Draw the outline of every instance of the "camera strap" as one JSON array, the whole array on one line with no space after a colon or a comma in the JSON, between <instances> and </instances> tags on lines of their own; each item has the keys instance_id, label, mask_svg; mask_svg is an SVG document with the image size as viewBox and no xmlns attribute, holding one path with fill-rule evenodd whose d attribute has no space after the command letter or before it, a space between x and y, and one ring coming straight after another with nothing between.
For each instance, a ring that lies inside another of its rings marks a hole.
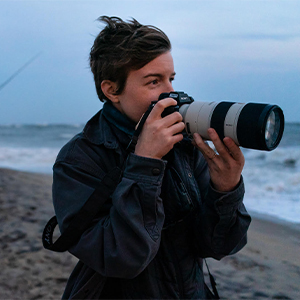
<instances>
[{"instance_id":1,"label":"camera strap","mask_svg":"<svg viewBox=\"0 0 300 300\"><path fill-rule=\"evenodd\" d=\"M214 299L220 299L216 286L217 285L214 277L211 273L208 266L206 259L204 259L206 266L209 276L210 282L212 287Z\"/></svg>"},{"instance_id":2,"label":"camera strap","mask_svg":"<svg viewBox=\"0 0 300 300\"><path fill-rule=\"evenodd\" d=\"M127 154L128 153L133 152L137 143L138 139L139 136L142 130L144 124L146 120L153 108L156 102L155 100L149 107L142 117L137 125L136 129L126 149Z\"/></svg>"}]
</instances>

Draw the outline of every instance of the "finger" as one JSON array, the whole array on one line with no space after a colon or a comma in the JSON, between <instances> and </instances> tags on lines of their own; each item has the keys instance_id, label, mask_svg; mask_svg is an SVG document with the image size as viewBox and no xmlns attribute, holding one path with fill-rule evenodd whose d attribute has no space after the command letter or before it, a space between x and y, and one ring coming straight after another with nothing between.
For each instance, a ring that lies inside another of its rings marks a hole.
<instances>
[{"instance_id":1,"label":"finger","mask_svg":"<svg viewBox=\"0 0 300 300\"><path fill-rule=\"evenodd\" d=\"M229 152L232 157L237 161L242 161L244 160L244 156L241 150L237 144L230 138L229 137L225 137L223 140L224 143L228 149Z\"/></svg>"},{"instance_id":2,"label":"finger","mask_svg":"<svg viewBox=\"0 0 300 300\"><path fill-rule=\"evenodd\" d=\"M179 142L183 139L183 134L178 133L178 134L173 135L172 138L172 143L173 145Z\"/></svg>"},{"instance_id":3,"label":"finger","mask_svg":"<svg viewBox=\"0 0 300 300\"><path fill-rule=\"evenodd\" d=\"M174 106L177 105L177 101L175 99L171 98L166 98L157 102L151 112L149 116L152 118L159 119L161 118L161 115L165 109L166 108L170 106Z\"/></svg>"},{"instance_id":4,"label":"finger","mask_svg":"<svg viewBox=\"0 0 300 300\"><path fill-rule=\"evenodd\" d=\"M210 159L211 160L215 158L216 158L216 154L214 150L206 143L205 143L201 137L198 133L194 133L193 135L194 141L197 147L201 152L206 159Z\"/></svg>"},{"instance_id":5,"label":"finger","mask_svg":"<svg viewBox=\"0 0 300 300\"><path fill-rule=\"evenodd\" d=\"M183 122L180 122L176 123L169 127L170 133L172 135L174 135L180 133L184 130L185 126Z\"/></svg>"},{"instance_id":6,"label":"finger","mask_svg":"<svg viewBox=\"0 0 300 300\"><path fill-rule=\"evenodd\" d=\"M208 131L207 130L210 139L213 143L216 149L220 156L225 157L223 158L227 158L231 155L230 154L227 148L224 144L219 137L218 133L212 128L209 128Z\"/></svg>"},{"instance_id":7,"label":"finger","mask_svg":"<svg viewBox=\"0 0 300 300\"><path fill-rule=\"evenodd\" d=\"M224 138L222 143L216 131L212 128L211 128L209 129L208 130L208 134L210 138L214 144L220 156L226 159L230 157L237 161L243 161L244 157L241 150L240 149L231 138L227 137Z\"/></svg>"},{"instance_id":8,"label":"finger","mask_svg":"<svg viewBox=\"0 0 300 300\"><path fill-rule=\"evenodd\" d=\"M168 115L163 118L163 123L164 121L167 127L171 126L176 123L181 122L182 122L183 119L181 114L180 113L176 111L177 112L174 112Z\"/></svg>"}]
</instances>

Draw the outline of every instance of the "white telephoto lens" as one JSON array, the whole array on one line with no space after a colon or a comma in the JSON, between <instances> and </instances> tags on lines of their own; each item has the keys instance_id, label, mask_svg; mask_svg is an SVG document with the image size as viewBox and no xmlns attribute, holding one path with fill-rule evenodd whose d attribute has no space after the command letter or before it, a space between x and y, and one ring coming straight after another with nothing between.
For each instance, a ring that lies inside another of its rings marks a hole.
<instances>
[{"instance_id":1,"label":"white telephoto lens","mask_svg":"<svg viewBox=\"0 0 300 300\"><path fill-rule=\"evenodd\" d=\"M226 115L224 122L224 136L229 137L233 139L237 145L240 145L237 135L237 126L240 114L241 111L246 104L244 103L234 103L229 109Z\"/></svg>"},{"instance_id":2,"label":"white telephoto lens","mask_svg":"<svg viewBox=\"0 0 300 300\"><path fill-rule=\"evenodd\" d=\"M190 104L186 104L180 107L179 111L183 117L183 120L186 126L186 129L189 134L199 133L201 137L205 139L209 139L207 131L210 127L211 121L211 117L214 110L218 103L219 102L206 102L196 101Z\"/></svg>"}]
</instances>

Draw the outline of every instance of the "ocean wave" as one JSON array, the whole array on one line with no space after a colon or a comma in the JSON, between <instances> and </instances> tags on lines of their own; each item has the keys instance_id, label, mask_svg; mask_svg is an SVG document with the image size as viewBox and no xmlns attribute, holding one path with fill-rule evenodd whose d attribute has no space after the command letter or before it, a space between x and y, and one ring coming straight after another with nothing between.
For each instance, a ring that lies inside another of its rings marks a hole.
<instances>
[{"instance_id":1,"label":"ocean wave","mask_svg":"<svg viewBox=\"0 0 300 300\"><path fill-rule=\"evenodd\" d=\"M75 134L69 133L61 133L58 137L58 139L63 139L63 140L67 139L67 140L72 138L74 135Z\"/></svg>"},{"instance_id":2,"label":"ocean wave","mask_svg":"<svg viewBox=\"0 0 300 300\"><path fill-rule=\"evenodd\" d=\"M280 149L273 153L269 153L263 158L259 155L253 155L250 160L246 155L246 161L243 173L246 191L245 196L245 204L247 209L261 213L274 216L291 222L300 223L300 169L299 164L300 150L296 148L290 148L283 151Z\"/></svg>"},{"instance_id":3,"label":"ocean wave","mask_svg":"<svg viewBox=\"0 0 300 300\"><path fill-rule=\"evenodd\" d=\"M85 125L82 123L69 124L59 123L56 124L52 123L37 123L35 124L2 124L0 125L0 129L11 128L26 128L30 129L35 128L81 128Z\"/></svg>"},{"instance_id":4,"label":"ocean wave","mask_svg":"<svg viewBox=\"0 0 300 300\"><path fill-rule=\"evenodd\" d=\"M40 169L45 170L42 172L51 173L52 171L52 167L54 163L59 150L58 148L20 148L4 147L0 147L0 167L4 167L9 168L21 170L30 171L34 170L39 171Z\"/></svg>"},{"instance_id":5,"label":"ocean wave","mask_svg":"<svg viewBox=\"0 0 300 300\"><path fill-rule=\"evenodd\" d=\"M300 146L291 146L289 147L279 147L274 150L270 152L253 150L248 150L244 151L246 162L253 163L259 165L263 165L279 167L286 167L288 168L299 167L300 157Z\"/></svg>"},{"instance_id":6,"label":"ocean wave","mask_svg":"<svg viewBox=\"0 0 300 300\"><path fill-rule=\"evenodd\" d=\"M300 224L300 219L299 215L300 209L300 204L299 197L286 197L281 192L281 197L277 196L278 197L269 197L268 195L257 197L252 197L246 194L244 201L247 210L251 212L251 211L270 216L293 223Z\"/></svg>"}]
</instances>

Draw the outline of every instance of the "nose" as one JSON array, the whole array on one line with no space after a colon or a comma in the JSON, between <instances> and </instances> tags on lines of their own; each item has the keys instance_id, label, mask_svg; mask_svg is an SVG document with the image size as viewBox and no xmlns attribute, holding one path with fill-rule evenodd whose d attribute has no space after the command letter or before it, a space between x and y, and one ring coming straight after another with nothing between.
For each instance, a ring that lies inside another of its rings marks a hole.
<instances>
[{"instance_id":1,"label":"nose","mask_svg":"<svg viewBox=\"0 0 300 300\"><path fill-rule=\"evenodd\" d=\"M171 92L174 92L174 89L172 85L172 82L168 81L166 84L165 88L165 92L169 92L167 93Z\"/></svg>"}]
</instances>

